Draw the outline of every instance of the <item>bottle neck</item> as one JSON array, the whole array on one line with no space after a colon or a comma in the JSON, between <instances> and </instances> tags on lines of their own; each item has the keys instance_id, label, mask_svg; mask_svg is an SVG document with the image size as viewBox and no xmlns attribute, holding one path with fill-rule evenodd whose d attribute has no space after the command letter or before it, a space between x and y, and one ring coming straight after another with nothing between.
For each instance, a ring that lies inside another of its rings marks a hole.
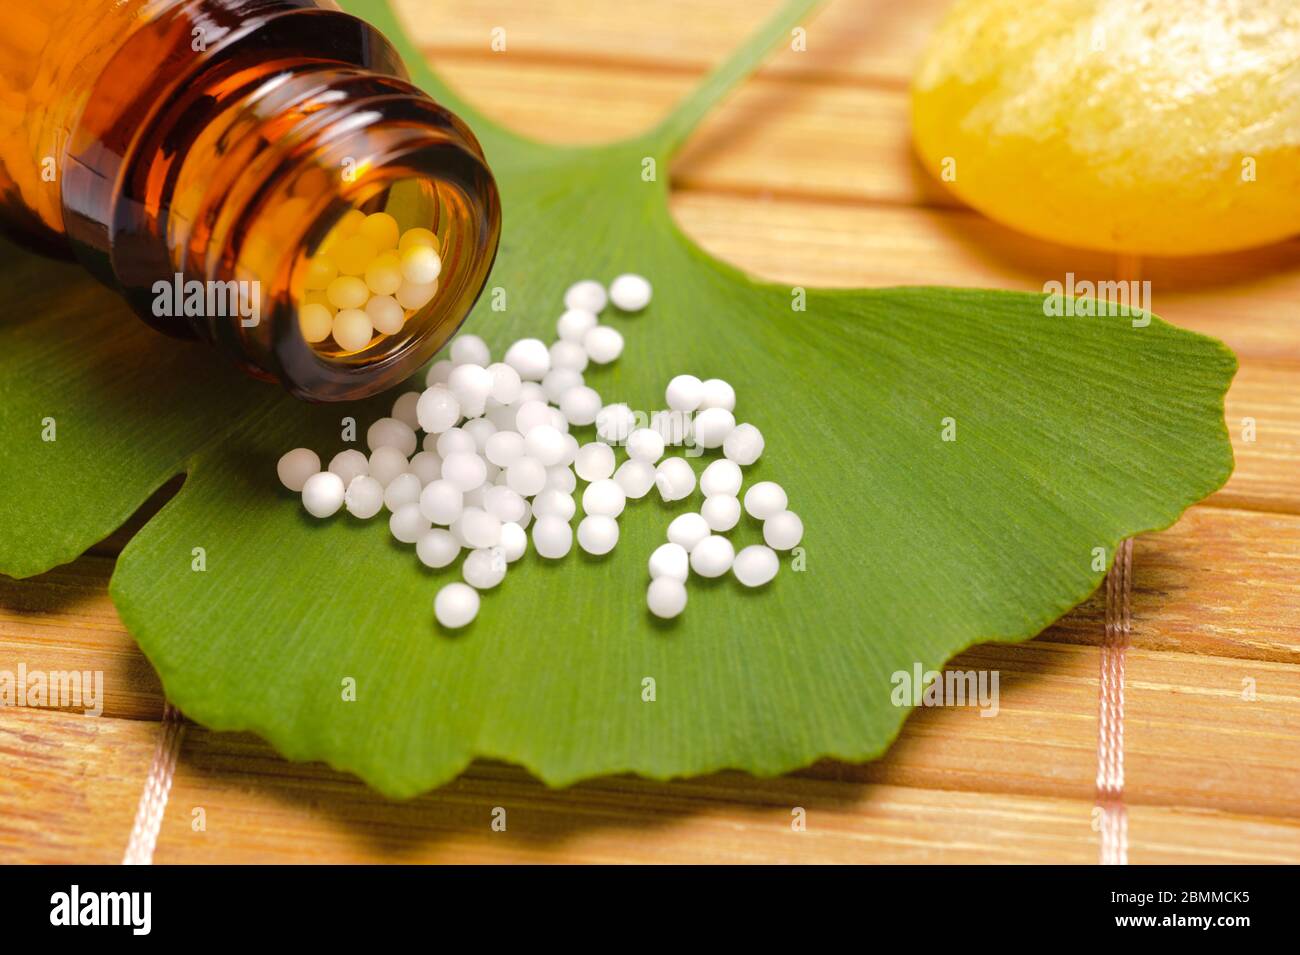
<instances>
[{"instance_id":1,"label":"bottle neck","mask_svg":"<svg viewBox=\"0 0 1300 955\"><path fill-rule=\"evenodd\" d=\"M302 397L319 400L365 397L398 383L431 358L463 321L487 279L500 231L497 191L474 137L460 121L407 81L397 53L373 28L348 14L284 0L181 0L129 37L105 69L72 135L63 186L65 226L77 257L102 280L119 289L140 316L164 332L213 342L258 377L275 380ZM437 296L399 331L354 354L331 353L305 342L297 323L306 259L348 210L395 210L397 203L407 224L430 228L441 238L443 269ZM134 69L140 62L164 64L155 71Z\"/></svg>"}]
</instances>

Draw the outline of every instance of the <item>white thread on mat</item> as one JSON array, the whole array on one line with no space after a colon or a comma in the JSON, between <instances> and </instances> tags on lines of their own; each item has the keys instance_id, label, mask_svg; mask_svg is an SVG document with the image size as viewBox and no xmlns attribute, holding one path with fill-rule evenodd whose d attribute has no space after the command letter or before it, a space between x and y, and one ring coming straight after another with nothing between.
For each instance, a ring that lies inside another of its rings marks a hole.
<instances>
[{"instance_id":1,"label":"white thread on mat","mask_svg":"<svg viewBox=\"0 0 1300 955\"><path fill-rule=\"evenodd\" d=\"M122 861L124 865L152 865L154 851L168 800L185 725L182 715L170 702L166 702L160 728L160 735L139 802L129 841Z\"/></svg>"},{"instance_id":2,"label":"white thread on mat","mask_svg":"<svg viewBox=\"0 0 1300 955\"><path fill-rule=\"evenodd\" d=\"M1119 545L1112 568L1106 579L1105 635L1100 656L1097 799L1100 810L1100 864L1127 865L1127 815L1123 800L1124 776L1124 685L1125 655L1130 633L1130 601L1132 566L1132 542L1130 538Z\"/></svg>"}]
</instances>

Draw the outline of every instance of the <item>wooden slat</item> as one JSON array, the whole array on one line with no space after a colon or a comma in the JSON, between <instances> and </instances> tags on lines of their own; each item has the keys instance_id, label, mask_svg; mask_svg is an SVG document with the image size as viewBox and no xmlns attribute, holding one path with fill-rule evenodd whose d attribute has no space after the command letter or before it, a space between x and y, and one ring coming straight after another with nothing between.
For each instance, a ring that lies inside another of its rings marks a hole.
<instances>
[{"instance_id":1,"label":"wooden slat","mask_svg":"<svg viewBox=\"0 0 1300 955\"><path fill-rule=\"evenodd\" d=\"M0 709L0 863L118 863L125 849L141 789L156 743L157 724L49 712Z\"/></svg>"},{"instance_id":2,"label":"wooden slat","mask_svg":"<svg viewBox=\"0 0 1300 955\"><path fill-rule=\"evenodd\" d=\"M1203 506L1190 509L1171 529L1138 537L1134 545L1131 642L1134 647L1270 662L1300 663L1300 517L1239 511ZM1104 600L1099 593L1046 631L1043 638L1097 646L1104 631Z\"/></svg>"},{"instance_id":3,"label":"wooden slat","mask_svg":"<svg viewBox=\"0 0 1300 955\"><path fill-rule=\"evenodd\" d=\"M162 689L156 674L126 631L107 593L114 561L112 557L87 555L68 565L54 569L38 577L19 582L0 575L0 670L16 674L21 664L29 671L86 671L103 673L103 711L107 716L137 719L158 719L162 712Z\"/></svg>"},{"instance_id":4,"label":"wooden slat","mask_svg":"<svg viewBox=\"0 0 1300 955\"><path fill-rule=\"evenodd\" d=\"M1300 669L1297 665L1137 650L1128 651L1126 681L1125 800L1131 804L1168 805L1300 817L1295 795L1300 786ZM859 766L832 765L837 778L942 789L997 792L1090 799L1095 783L1097 758L1098 652L1039 639L1021 647L981 646L953 660L950 668L997 670L1000 674L1000 712L986 719L975 709L920 709L910 717L901 737L882 760ZM1254 694L1247 699L1247 679Z\"/></svg>"},{"instance_id":5,"label":"wooden slat","mask_svg":"<svg viewBox=\"0 0 1300 955\"><path fill-rule=\"evenodd\" d=\"M541 5L527 0L489 0L468 5L442 0L398 0L396 7L411 37L435 62L448 53L492 55L500 59L567 63L578 60L624 69L635 66L697 75L713 67L781 6L779 0L669 0L637 6L633 14L624 6L596 0L565 0ZM777 76L787 81L831 78L848 83L907 84L931 30L952 0L837 0L819 9L806 25L807 50L780 49L762 67L762 75ZM492 29L506 29L506 53L491 53Z\"/></svg>"},{"instance_id":6,"label":"wooden slat","mask_svg":"<svg viewBox=\"0 0 1300 955\"><path fill-rule=\"evenodd\" d=\"M1242 361L1237 377L1227 396L1225 417L1233 445L1237 467L1227 485L1210 500L1218 505L1300 514L1300 365L1254 361ZM1298 568L1291 564L1293 576Z\"/></svg>"},{"instance_id":7,"label":"wooden slat","mask_svg":"<svg viewBox=\"0 0 1300 955\"><path fill-rule=\"evenodd\" d=\"M676 188L756 194L777 193L831 200L956 206L959 202L921 168L913 156L909 127L909 99L905 91L822 84L793 85L768 78L748 82L700 126L672 167ZM634 136L652 128L695 85L695 77L649 71L608 71L583 65L525 64L476 57L440 63L449 81L487 114L520 133L545 142L600 143Z\"/></svg>"},{"instance_id":8,"label":"wooden slat","mask_svg":"<svg viewBox=\"0 0 1300 955\"><path fill-rule=\"evenodd\" d=\"M263 743L249 736L188 728L155 859L159 863L288 862L1094 862L1098 854L1092 801L914 788L806 773L766 780L726 773L664 785L625 777L595 781L561 791L546 789L517 768L479 763L451 786L403 804L384 800L354 781L319 765L287 765ZM120 858L156 735L155 724L45 713L7 714L0 729L0 856L9 861L115 862ZM1130 808L1130 854L1133 862L1294 862L1300 858L1300 827L1293 822L1237 813L1140 806ZM790 826L796 806L806 811L807 830L798 833ZM505 808L506 831L491 829L494 808ZM25 749L38 740L46 756L34 759Z\"/></svg>"}]
</instances>

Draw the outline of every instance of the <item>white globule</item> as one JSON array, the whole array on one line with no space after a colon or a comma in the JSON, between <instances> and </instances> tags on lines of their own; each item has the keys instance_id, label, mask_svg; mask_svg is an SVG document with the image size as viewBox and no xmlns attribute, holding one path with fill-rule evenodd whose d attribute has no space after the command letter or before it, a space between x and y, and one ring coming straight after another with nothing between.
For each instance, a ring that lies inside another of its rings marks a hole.
<instances>
[{"instance_id":1,"label":"white globule","mask_svg":"<svg viewBox=\"0 0 1300 955\"><path fill-rule=\"evenodd\" d=\"M651 284L643 276L627 273L618 276L609 284L608 297L615 307L624 312L639 312L649 305L652 294Z\"/></svg>"},{"instance_id":2,"label":"white globule","mask_svg":"<svg viewBox=\"0 0 1300 955\"><path fill-rule=\"evenodd\" d=\"M500 541L501 522L496 516L477 506L467 506L457 522L460 535L473 548L486 548L496 546Z\"/></svg>"},{"instance_id":3,"label":"white globule","mask_svg":"<svg viewBox=\"0 0 1300 955\"><path fill-rule=\"evenodd\" d=\"M701 508L701 515L712 530L718 532L724 532L733 529L739 521L741 514L741 504L737 498L729 495L716 495L707 498Z\"/></svg>"},{"instance_id":4,"label":"white globule","mask_svg":"<svg viewBox=\"0 0 1300 955\"><path fill-rule=\"evenodd\" d=\"M683 457L669 457L660 462L656 470L655 484L664 502L671 502L688 498L693 492L696 485L695 473L688 462Z\"/></svg>"},{"instance_id":5,"label":"white globule","mask_svg":"<svg viewBox=\"0 0 1300 955\"><path fill-rule=\"evenodd\" d=\"M776 575L779 569L779 559L773 549L762 545L752 545L744 548L735 556L732 567L735 577L746 587L759 587L771 581Z\"/></svg>"},{"instance_id":6,"label":"white globule","mask_svg":"<svg viewBox=\"0 0 1300 955\"><path fill-rule=\"evenodd\" d=\"M566 522L570 521L576 514L576 503L571 494L558 490L544 490L534 498L531 506L533 515L539 517L551 516L560 518Z\"/></svg>"},{"instance_id":7,"label":"white globule","mask_svg":"<svg viewBox=\"0 0 1300 955\"><path fill-rule=\"evenodd\" d=\"M517 403L502 404L490 398L484 417L492 422L498 431L515 431L515 418L517 410Z\"/></svg>"},{"instance_id":8,"label":"white globule","mask_svg":"<svg viewBox=\"0 0 1300 955\"><path fill-rule=\"evenodd\" d=\"M530 497L539 493L545 486L547 476L545 467L537 460L525 455L506 468L508 486L517 493L524 497Z\"/></svg>"},{"instance_id":9,"label":"white globule","mask_svg":"<svg viewBox=\"0 0 1300 955\"><path fill-rule=\"evenodd\" d=\"M445 385L454 366L450 360L440 359L431 365L425 377L425 388L431 388L437 385Z\"/></svg>"},{"instance_id":10,"label":"white globule","mask_svg":"<svg viewBox=\"0 0 1300 955\"><path fill-rule=\"evenodd\" d=\"M687 412L668 410L661 410L653 413L650 420L650 427L663 437L666 446L678 446L688 443L693 436L693 426L691 414Z\"/></svg>"},{"instance_id":11,"label":"white globule","mask_svg":"<svg viewBox=\"0 0 1300 955\"><path fill-rule=\"evenodd\" d=\"M655 486L656 471L653 465L643 461L629 459L620 464L614 475L614 479L623 490L628 499L641 499Z\"/></svg>"},{"instance_id":12,"label":"white globule","mask_svg":"<svg viewBox=\"0 0 1300 955\"><path fill-rule=\"evenodd\" d=\"M417 558L426 566L435 569L443 568L451 564L459 554L461 547L454 535L444 528L434 528L422 534L416 544Z\"/></svg>"},{"instance_id":13,"label":"white globule","mask_svg":"<svg viewBox=\"0 0 1300 955\"><path fill-rule=\"evenodd\" d=\"M456 365L473 364L485 367L490 363L490 351L484 340L478 336L464 333L457 336L452 342L450 348L451 361Z\"/></svg>"},{"instance_id":14,"label":"white globule","mask_svg":"<svg viewBox=\"0 0 1300 955\"><path fill-rule=\"evenodd\" d=\"M360 351L370 343L374 330L373 325L368 314L359 307L343 307L335 314L331 331L337 344L346 351ZM368 296L369 292L362 282L362 294Z\"/></svg>"},{"instance_id":15,"label":"white globule","mask_svg":"<svg viewBox=\"0 0 1300 955\"><path fill-rule=\"evenodd\" d=\"M429 434L441 433L454 426L461 416L460 403L449 389L443 385L436 385L425 390L417 403L417 417L422 430Z\"/></svg>"},{"instance_id":16,"label":"white globule","mask_svg":"<svg viewBox=\"0 0 1300 955\"><path fill-rule=\"evenodd\" d=\"M520 395L518 399L514 404L519 405L529 401L537 401L545 404L547 401L544 390L541 385L540 381L522 381L521 386Z\"/></svg>"},{"instance_id":17,"label":"white globule","mask_svg":"<svg viewBox=\"0 0 1300 955\"><path fill-rule=\"evenodd\" d=\"M390 515L389 526L393 537L402 543L415 544L423 534L430 530L431 522L422 513L418 504L405 504Z\"/></svg>"},{"instance_id":18,"label":"white globule","mask_svg":"<svg viewBox=\"0 0 1300 955\"><path fill-rule=\"evenodd\" d=\"M705 410L711 408L719 408L729 411L734 411L736 402L735 392L731 385L724 380L715 378L702 381L702 396L699 410Z\"/></svg>"},{"instance_id":19,"label":"white globule","mask_svg":"<svg viewBox=\"0 0 1300 955\"><path fill-rule=\"evenodd\" d=\"M786 493L780 485L769 481L755 483L749 488L744 497L744 507L746 512L756 519L765 520L787 509L788 501Z\"/></svg>"},{"instance_id":20,"label":"white globule","mask_svg":"<svg viewBox=\"0 0 1300 955\"><path fill-rule=\"evenodd\" d=\"M488 365L486 369L491 376L492 382L489 393L490 398L499 403L505 405L511 404L518 399L522 388L522 380L517 370L502 361Z\"/></svg>"},{"instance_id":21,"label":"white globule","mask_svg":"<svg viewBox=\"0 0 1300 955\"><path fill-rule=\"evenodd\" d=\"M354 477L347 485L344 501L347 511L356 518L366 520L374 517L383 509L385 501L385 489L373 478L365 474Z\"/></svg>"},{"instance_id":22,"label":"white globule","mask_svg":"<svg viewBox=\"0 0 1300 955\"><path fill-rule=\"evenodd\" d=\"M384 490L383 497L384 505L392 512L407 504L418 503L422 490L420 479L413 473L408 472L395 477Z\"/></svg>"},{"instance_id":23,"label":"white globule","mask_svg":"<svg viewBox=\"0 0 1300 955\"><path fill-rule=\"evenodd\" d=\"M449 481L440 479L429 484L422 490L419 500L419 506L422 514L433 523L446 526L450 525L460 517L463 510L463 492Z\"/></svg>"},{"instance_id":24,"label":"white globule","mask_svg":"<svg viewBox=\"0 0 1300 955\"><path fill-rule=\"evenodd\" d=\"M542 425L553 425L548 404L543 400L529 400L522 401L516 412L516 430L522 435L526 436L531 429Z\"/></svg>"},{"instance_id":25,"label":"white globule","mask_svg":"<svg viewBox=\"0 0 1300 955\"><path fill-rule=\"evenodd\" d=\"M373 451L368 462L368 473L386 488L389 483L400 474L406 473L409 468L409 463L406 457L397 449L390 446L381 446Z\"/></svg>"},{"instance_id":26,"label":"white globule","mask_svg":"<svg viewBox=\"0 0 1300 955\"><path fill-rule=\"evenodd\" d=\"M764 438L758 428L748 423L737 424L723 441L722 448L726 459L742 466L749 466L755 463L761 455L765 446Z\"/></svg>"},{"instance_id":27,"label":"white globule","mask_svg":"<svg viewBox=\"0 0 1300 955\"><path fill-rule=\"evenodd\" d=\"M306 479L302 485L301 494L304 509L314 517L323 518L331 516L343 506L345 495L345 489L342 481L337 475L327 471L319 471Z\"/></svg>"},{"instance_id":28,"label":"white globule","mask_svg":"<svg viewBox=\"0 0 1300 955\"><path fill-rule=\"evenodd\" d=\"M717 578L731 568L735 555L734 547L727 538L711 534L698 543L690 552L690 564L693 571L700 576L708 578Z\"/></svg>"},{"instance_id":29,"label":"white globule","mask_svg":"<svg viewBox=\"0 0 1300 955\"><path fill-rule=\"evenodd\" d=\"M581 548L588 553L598 556L605 555L614 549L619 537L619 527L617 521L612 517L601 515L588 515L578 524L577 539Z\"/></svg>"},{"instance_id":30,"label":"white globule","mask_svg":"<svg viewBox=\"0 0 1300 955\"><path fill-rule=\"evenodd\" d=\"M527 550L527 535L522 525L516 522L504 522L501 528L501 538L500 547L508 563L512 563L520 559Z\"/></svg>"},{"instance_id":31,"label":"white globule","mask_svg":"<svg viewBox=\"0 0 1300 955\"><path fill-rule=\"evenodd\" d=\"M462 575L466 583L478 590L490 589L501 583L506 573L507 560L502 549L498 545L485 548L476 548L467 555L462 566Z\"/></svg>"},{"instance_id":32,"label":"white globule","mask_svg":"<svg viewBox=\"0 0 1300 955\"><path fill-rule=\"evenodd\" d=\"M421 393L417 391L409 391L402 394L395 400L391 410L391 417L396 419L410 427L413 431L419 428L418 415L416 410Z\"/></svg>"},{"instance_id":33,"label":"white globule","mask_svg":"<svg viewBox=\"0 0 1300 955\"><path fill-rule=\"evenodd\" d=\"M455 453L462 453L477 454L477 443L471 434L460 427L451 427L438 436L436 443L436 452L444 459Z\"/></svg>"},{"instance_id":34,"label":"white globule","mask_svg":"<svg viewBox=\"0 0 1300 955\"><path fill-rule=\"evenodd\" d=\"M583 384L569 389L562 394L559 401L560 410L572 425L581 426L593 424L601 408L601 400L599 394L593 389Z\"/></svg>"},{"instance_id":35,"label":"white globule","mask_svg":"<svg viewBox=\"0 0 1300 955\"><path fill-rule=\"evenodd\" d=\"M609 479L600 479L590 483L583 493L582 503L584 514L605 516L616 518L624 511L626 503L626 494L616 481Z\"/></svg>"},{"instance_id":36,"label":"white globule","mask_svg":"<svg viewBox=\"0 0 1300 955\"><path fill-rule=\"evenodd\" d=\"M414 455L410 460L408 464L409 471L419 479L422 487L440 478L442 462L441 457L434 452L422 450Z\"/></svg>"},{"instance_id":37,"label":"white globule","mask_svg":"<svg viewBox=\"0 0 1300 955\"><path fill-rule=\"evenodd\" d=\"M738 496L744 478L737 463L721 458L712 462L705 468L700 477L699 483L701 491L706 498L718 495Z\"/></svg>"},{"instance_id":38,"label":"white globule","mask_svg":"<svg viewBox=\"0 0 1300 955\"><path fill-rule=\"evenodd\" d=\"M472 438L474 445L474 452L484 457L487 441L498 429L492 421L486 418L475 418L465 422L461 430Z\"/></svg>"},{"instance_id":39,"label":"white globule","mask_svg":"<svg viewBox=\"0 0 1300 955\"><path fill-rule=\"evenodd\" d=\"M522 380L539 382L550 369L550 360L549 349L541 340L532 338L519 340L510 346L505 355L505 363L514 368Z\"/></svg>"},{"instance_id":40,"label":"white globule","mask_svg":"<svg viewBox=\"0 0 1300 955\"><path fill-rule=\"evenodd\" d=\"M477 417L483 414L494 380L493 375L484 367L477 364L457 364L453 370L447 384L448 388L457 399L462 416L469 418Z\"/></svg>"},{"instance_id":41,"label":"white globule","mask_svg":"<svg viewBox=\"0 0 1300 955\"><path fill-rule=\"evenodd\" d=\"M573 471L566 465L561 464L546 469L547 477L544 490L554 490L571 495L575 492L577 482Z\"/></svg>"},{"instance_id":42,"label":"white globule","mask_svg":"<svg viewBox=\"0 0 1300 955\"><path fill-rule=\"evenodd\" d=\"M565 521L553 516L545 516L537 519L533 525L532 536L534 547L540 556L549 559L558 559L567 555L571 548L573 535L570 525Z\"/></svg>"},{"instance_id":43,"label":"white globule","mask_svg":"<svg viewBox=\"0 0 1300 955\"><path fill-rule=\"evenodd\" d=\"M552 368L544 378L541 384L548 402L558 405L562 397L568 390L585 385L582 373L572 368Z\"/></svg>"},{"instance_id":44,"label":"white globule","mask_svg":"<svg viewBox=\"0 0 1300 955\"><path fill-rule=\"evenodd\" d=\"M666 577L683 582L687 580L689 573L689 554L682 545L672 542L661 544L651 555L648 563L651 579Z\"/></svg>"},{"instance_id":45,"label":"white globule","mask_svg":"<svg viewBox=\"0 0 1300 955\"><path fill-rule=\"evenodd\" d=\"M552 344L549 351L552 371L561 370L570 370L582 373L588 367L589 357L582 345L578 342L568 341L562 339Z\"/></svg>"},{"instance_id":46,"label":"white globule","mask_svg":"<svg viewBox=\"0 0 1300 955\"><path fill-rule=\"evenodd\" d=\"M485 496L488 485L485 484L471 490L463 493L463 502L465 508L473 507L485 510Z\"/></svg>"},{"instance_id":47,"label":"white globule","mask_svg":"<svg viewBox=\"0 0 1300 955\"><path fill-rule=\"evenodd\" d=\"M306 448L296 448L282 455L277 463L277 475L284 487L292 492L301 493L307 480L313 475L321 472L321 462L316 452Z\"/></svg>"},{"instance_id":48,"label":"white globule","mask_svg":"<svg viewBox=\"0 0 1300 955\"><path fill-rule=\"evenodd\" d=\"M331 460L328 467L329 471L338 475L347 487L356 477L369 474L369 460L365 454L357 449L347 449L335 455Z\"/></svg>"},{"instance_id":49,"label":"white globule","mask_svg":"<svg viewBox=\"0 0 1300 955\"><path fill-rule=\"evenodd\" d=\"M441 271L441 262L438 253L429 246L411 246L402 252L400 260L402 277L407 281L419 285L426 285L437 279Z\"/></svg>"},{"instance_id":50,"label":"white globule","mask_svg":"<svg viewBox=\"0 0 1300 955\"><path fill-rule=\"evenodd\" d=\"M609 445L602 442L592 442L581 446L575 459L574 465L577 476L588 482L609 478L615 473L615 453Z\"/></svg>"},{"instance_id":51,"label":"white globule","mask_svg":"<svg viewBox=\"0 0 1300 955\"><path fill-rule=\"evenodd\" d=\"M623 336L615 329L609 326L598 325L587 331L582 340L582 346L591 361L600 364L607 364L616 360L622 353L624 346Z\"/></svg>"},{"instance_id":52,"label":"white globule","mask_svg":"<svg viewBox=\"0 0 1300 955\"><path fill-rule=\"evenodd\" d=\"M626 403L613 403L603 407L597 415L595 421L596 434L605 442L612 444L623 444L637 424L635 414Z\"/></svg>"},{"instance_id":53,"label":"white globule","mask_svg":"<svg viewBox=\"0 0 1300 955\"><path fill-rule=\"evenodd\" d=\"M695 440L698 445L706 449L720 448L736 426L734 416L729 410L713 406L695 414L693 425Z\"/></svg>"},{"instance_id":54,"label":"white globule","mask_svg":"<svg viewBox=\"0 0 1300 955\"><path fill-rule=\"evenodd\" d=\"M546 468L560 464L563 459L567 446L565 436L551 425L538 425L528 431L525 437L525 447L527 455L536 459Z\"/></svg>"},{"instance_id":55,"label":"white globule","mask_svg":"<svg viewBox=\"0 0 1300 955\"><path fill-rule=\"evenodd\" d=\"M647 591L647 606L651 613L662 619L672 619L681 614L687 604L687 593L684 582L665 576L652 580Z\"/></svg>"},{"instance_id":56,"label":"white globule","mask_svg":"<svg viewBox=\"0 0 1300 955\"><path fill-rule=\"evenodd\" d=\"M576 459L577 454L581 445L576 436L570 433L566 433L565 437L566 445L565 454L561 464L567 466L571 466Z\"/></svg>"},{"instance_id":57,"label":"white globule","mask_svg":"<svg viewBox=\"0 0 1300 955\"><path fill-rule=\"evenodd\" d=\"M557 321L557 333L560 339L580 346L586 332L598 324L597 314L581 309L568 309Z\"/></svg>"},{"instance_id":58,"label":"white globule","mask_svg":"<svg viewBox=\"0 0 1300 955\"><path fill-rule=\"evenodd\" d=\"M480 604L480 598L476 590L464 583L454 582L441 588L435 598L434 607L435 617L441 625L449 629L457 629L468 625L477 615Z\"/></svg>"},{"instance_id":59,"label":"white globule","mask_svg":"<svg viewBox=\"0 0 1300 955\"><path fill-rule=\"evenodd\" d=\"M504 524L511 522L517 522L523 519L528 507L527 502L518 494L505 485L495 485L486 489L484 495L484 508Z\"/></svg>"},{"instance_id":60,"label":"white globule","mask_svg":"<svg viewBox=\"0 0 1300 955\"><path fill-rule=\"evenodd\" d=\"M600 282L590 279L575 282L567 289L564 296L564 304L567 309L575 309L585 311L597 316L605 308L608 298L604 287Z\"/></svg>"},{"instance_id":61,"label":"white globule","mask_svg":"<svg viewBox=\"0 0 1300 955\"><path fill-rule=\"evenodd\" d=\"M414 453L418 443L414 430L404 423L394 418L379 418L367 429L367 443L372 452L382 446L396 447L407 458Z\"/></svg>"},{"instance_id":62,"label":"white globule","mask_svg":"<svg viewBox=\"0 0 1300 955\"><path fill-rule=\"evenodd\" d=\"M788 510L782 510L765 519L763 525L763 537L768 546L779 551L790 550L798 545L803 535L803 525L801 520L795 513Z\"/></svg>"},{"instance_id":63,"label":"white globule","mask_svg":"<svg viewBox=\"0 0 1300 955\"><path fill-rule=\"evenodd\" d=\"M525 445L523 436L516 431L510 430L498 430L488 438L485 444L484 453L488 461L502 468L506 468L525 455Z\"/></svg>"},{"instance_id":64,"label":"white globule","mask_svg":"<svg viewBox=\"0 0 1300 955\"><path fill-rule=\"evenodd\" d=\"M700 379L693 375L683 374L671 379L666 389L665 398L668 408L674 411L690 413L695 411L699 408L704 395L703 384Z\"/></svg>"},{"instance_id":65,"label":"white globule","mask_svg":"<svg viewBox=\"0 0 1300 955\"><path fill-rule=\"evenodd\" d=\"M664 437L657 432L648 428L638 428L630 433L627 439L626 446L630 458L654 465L663 455L665 447Z\"/></svg>"},{"instance_id":66,"label":"white globule","mask_svg":"<svg viewBox=\"0 0 1300 955\"><path fill-rule=\"evenodd\" d=\"M710 536L711 530L703 517L698 513L687 513L678 516L668 525L667 536L669 541L679 545L689 554L701 541Z\"/></svg>"},{"instance_id":67,"label":"white globule","mask_svg":"<svg viewBox=\"0 0 1300 955\"><path fill-rule=\"evenodd\" d=\"M463 492L468 492L482 485L487 478L486 462L474 452L455 452L443 458L442 478L449 481Z\"/></svg>"}]
</instances>

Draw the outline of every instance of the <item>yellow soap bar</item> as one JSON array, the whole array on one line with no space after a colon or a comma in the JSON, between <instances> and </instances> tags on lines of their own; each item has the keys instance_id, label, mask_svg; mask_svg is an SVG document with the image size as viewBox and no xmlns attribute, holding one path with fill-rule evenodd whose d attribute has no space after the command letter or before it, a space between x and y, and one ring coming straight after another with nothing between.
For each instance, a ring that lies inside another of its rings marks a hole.
<instances>
[{"instance_id":1,"label":"yellow soap bar","mask_svg":"<svg viewBox=\"0 0 1300 955\"><path fill-rule=\"evenodd\" d=\"M923 163L961 199L996 220L1033 235L1067 245L1132 253L1176 255L1227 251L1275 241L1300 231L1300 1L1262 0L1236 4L1213 0L1034 0L958 0L932 37L913 84L914 138Z\"/></svg>"}]
</instances>

